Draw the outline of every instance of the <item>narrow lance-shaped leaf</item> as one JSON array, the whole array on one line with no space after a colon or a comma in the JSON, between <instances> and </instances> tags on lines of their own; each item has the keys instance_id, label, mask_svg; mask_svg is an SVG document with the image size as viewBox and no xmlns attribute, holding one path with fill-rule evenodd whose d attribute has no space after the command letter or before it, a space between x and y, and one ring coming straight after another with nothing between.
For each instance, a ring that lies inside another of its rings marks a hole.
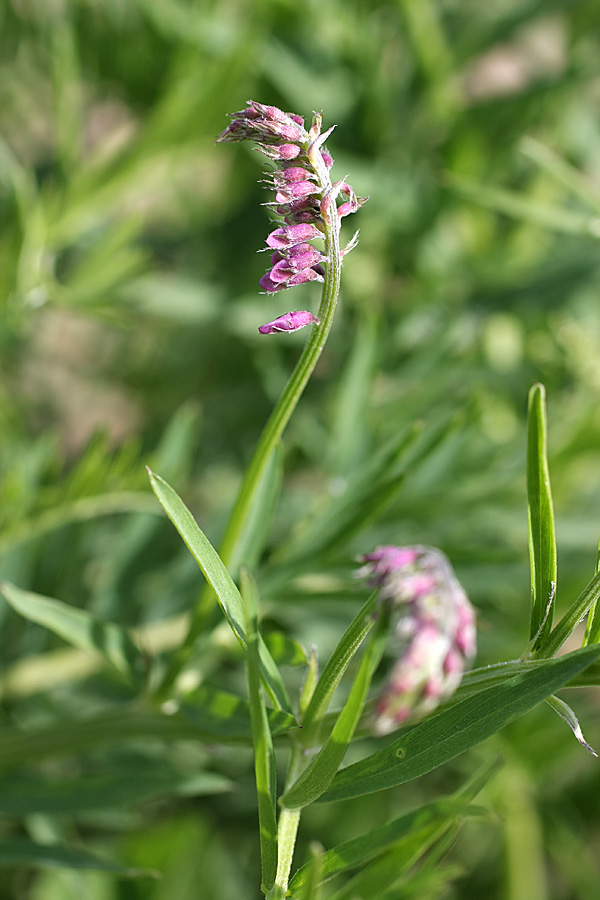
<instances>
[{"instance_id":1,"label":"narrow lance-shaped leaf","mask_svg":"<svg viewBox=\"0 0 600 900\"><path fill-rule=\"evenodd\" d=\"M590 608L586 625L586 629L583 644L584 646L590 644L597 643L600 639L600 605L596 600ZM596 565L595 572L597 576L600 571L600 542L599 545L596 560Z\"/></svg>"},{"instance_id":2,"label":"narrow lance-shaped leaf","mask_svg":"<svg viewBox=\"0 0 600 900\"><path fill-rule=\"evenodd\" d=\"M556 545L554 519L547 459L547 432L545 406L545 390L541 384L534 384L529 394L528 421L527 468L527 488L528 520L531 584L530 638L533 642L532 651L536 651L551 630L554 599L556 590L557 568Z\"/></svg>"},{"instance_id":3,"label":"narrow lance-shaped leaf","mask_svg":"<svg viewBox=\"0 0 600 900\"><path fill-rule=\"evenodd\" d=\"M217 552L208 540L183 502L171 486L156 474L148 470L151 485L160 503L201 569L214 592L229 624L242 646L246 646L243 603L240 593ZM263 641L259 639L259 650L261 673L271 697L282 709L291 712L291 705L279 671Z\"/></svg>"},{"instance_id":4,"label":"narrow lance-shaped leaf","mask_svg":"<svg viewBox=\"0 0 600 900\"><path fill-rule=\"evenodd\" d=\"M592 579L577 598L556 626L541 644L536 654L537 658L554 656L567 639L578 626L586 614L600 599L600 573L597 573Z\"/></svg>"},{"instance_id":5,"label":"narrow lance-shaped leaf","mask_svg":"<svg viewBox=\"0 0 600 900\"><path fill-rule=\"evenodd\" d=\"M303 718L314 694L318 678L318 660L315 647L312 646L307 666L304 679L300 693L299 702L299 710L301 719Z\"/></svg>"},{"instance_id":6,"label":"narrow lance-shaped leaf","mask_svg":"<svg viewBox=\"0 0 600 900\"><path fill-rule=\"evenodd\" d=\"M50 630L75 647L99 653L103 657L132 683L141 683L147 669L147 661L125 629L113 622L103 622L84 610L72 607L60 601L20 589L10 583L2 583L0 590L13 609L25 618Z\"/></svg>"},{"instance_id":7,"label":"narrow lance-shaped leaf","mask_svg":"<svg viewBox=\"0 0 600 900\"><path fill-rule=\"evenodd\" d=\"M358 868L400 842L410 839L403 847L407 853L410 846L424 849L432 829L448 825L458 816L473 816L485 814L484 808L472 806L472 801L501 767L501 761L497 756L479 768L470 779L452 795L409 811L391 821L368 830L355 838L341 843L324 853L322 863L322 878L326 881L347 870ZM303 866L294 876L290 884L290 894L295 897L304 884L308 876L308 866ZM418 836L417 841L412 843L413 836Z\"/></svg>"},{"instance_id":8,"label":"narrow lance-shaped leaf","mask_svg":"<svg viewBox=\"0 0 600 900\"><path fill-rule=\"evenodd\" d=\"M303 728L301 739L308 747L313 739L317 726L325 713L332 698L350 662L364 639L374 624L374 612L377 602L378 591L375 591L369 598L360 610L340 640L324 668L312 694L302 721Z\"/></svg>"},{"instance_id":9,"label":"narrow lance-shaped leaf","mask_svg":"<svg viewBox=\"0 0 600 900\"><path fill-rule=\"evenodd\" d=\"M347 841L326 852L323 857L322 874L323 881L327 881L343 872L363 867L366 863L391 849L402 845L403 857L407 861L409 849L417 854L423 851L428 845L432 835L437 833L438 829L446 827L459 815L468 813L470 806L469 801L445 799L411 811L382 826L372 828L358 837ZM305 883L309 873L308 866L303 866L295 875L290 885L291 896L295 898ZM481 807L476 812L481 815Z\"/></svg>"},{"instance_id":10,"label":"narrow lance-shaped leaf","mask_svg":"<svg viewBox=\"0 0 600 900\"><path fill-rule=\"evenodd\" d=\"M573 710L561 699L555 696L546 699L546 702L571 729L577 741L589 752L594 756L599 757L596 752L586 741L584 737L578 720Z\"/></svg>"},{"instance_id":11,"label":"narrow lance-shaped leaf","mask_svg":"<svg viewBox=\"0 0 600 900\"><path fill-rule=\"evenodd\" d=\"M306 867L306 876L304 880L302 890L298 900L318 900L321 893L319 889L322 879L322 870L323 852L322 847L315 842L312 842L309 849L311 858ZM292 891L289 895L293 896Z\"/></svg>"},{"instance_id":12,"label":"narrow lance-shaped leaf","mask_svg":"<svg viewBox=\"0 0 600 900\"><path fill-rule=\"evenodd\" d=\"M276 776L274 750L260 678L259 661L258 600L256 585L246 569L241 569L242 595L245 599L247 647L247 668L251 724L254 749L254 758L258 808L260 845L261 851L261 877L263 892L268 890L274 885L277 866Z\"/></svg>"},{"instance_id":13,"label":"narrow lance-shaped leaf","mask_svg":"<svg viewBox=\"0 0 600 900\"><path fill-rule=\"evenodd\" d=\"M403 784L438 767L490 736L549 696L572 679L600 656L600 646L594 645L577 651L557 659L544 660L540 666L509 678L505 683L488 688L455 704L406 732L383 749L339 772L328 791L322 796L324 801L338 800L370 793Z\"/></svg>"},{"instance_id":14,"label":"narrow lance-shaped leaf","mask_svg":"<svg viewBox=\"0 0 600 900\"><path fill-rule=\"evenodd\" d=\"M299 777L295 783L281 798L282 805L289 809L301 808L313 802L326 790L334 777L342 761L364 708L365 701L372 678L382 655L389 626L388 617L382 611L362 659L348 698L333 728L331 735L319 753Z\"/></svg>"}]
</instances>

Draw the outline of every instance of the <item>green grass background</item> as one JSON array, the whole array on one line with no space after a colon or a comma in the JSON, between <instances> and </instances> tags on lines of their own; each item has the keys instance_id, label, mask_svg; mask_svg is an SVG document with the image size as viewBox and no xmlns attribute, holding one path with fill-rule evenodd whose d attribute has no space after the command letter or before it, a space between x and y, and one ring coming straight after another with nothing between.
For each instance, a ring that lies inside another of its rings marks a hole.
<instances>
[{"instance_id":1,"label":"green grass background","mask_svg":"<svg viewBox=\"0 0 600 900\"><path fill-rule=\"evenodd\" d=\"M527 389L537 380L548 393L549 447L559 552L558 607L564 610L593 574L600 526L600 65L600 8L594 0L381 0L212 0L1 0L0 19L0 577L128 626L152 627L167 647L178 615L193 606L200 589L199 572L148 490L145 462L174 483L212 540L217 541L255 440L299 353L304 335L261 338L257 326L290 308L317 309L314 285L269 297L257 291L267 258L257 254L268 231L261 158L248 146L215 146L214 137L249 97L304 115L323 109L337 174L371 199L356 217L362 239L345 263L341 306L330 342L285 438L285 486L259 577L268 625L319 649L323 661L361 602L351 578L354 556L380 542L435 544L447 552L479 613L479 664L516 657L527 642L529 590L524 460ZM162 880L126 880L110 874L8 867L0 870L0 896L37 900L187 900L257 896L258 870L255 800L249 750L146 738L41 761L17 774L23 780L90 779L107 772L149 778L148 796L131 803L115 784L102 803L76 811L5 805L0 836L78 843L131 865L161 870ZM329 847L459 784L482 757L502 750L507 761L484 798L499 817L467 826L446 860L456 878L434 874L417 888L419 897L596 900L599 876L598 766L548 708L541 707L479 749L414 784L347 803L310 807L303 820L297 863L313 838ZM1 601L2 727L56 725L130 700L116 677L69 670L63 642L18 617ZM293 565L298 520L308 536L327 504L382 447L418 424L435 444L391 489L380 509ZM195 677L245 692L239 654L218 628L197 656ZM574 704L591 745L600 746L597 695L578 694ZM193 785L198 770L232 779L233 790ZM388 897L414 896L409 887Z\"/></svg>"}]
</instances>

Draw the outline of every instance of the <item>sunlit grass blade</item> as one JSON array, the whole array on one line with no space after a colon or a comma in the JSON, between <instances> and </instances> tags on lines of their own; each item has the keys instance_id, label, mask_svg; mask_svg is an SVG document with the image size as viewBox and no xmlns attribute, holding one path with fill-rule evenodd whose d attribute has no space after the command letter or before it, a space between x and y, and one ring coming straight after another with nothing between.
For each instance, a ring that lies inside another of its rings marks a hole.
<instances>
[{"instance_id":1,"label":"sunlit grass blade","mask_svg":"<svg viewBox=\"0 0 600 900\"><path fill-rule=\"evenodd\" d=\"M244 606L240 593L217 552L208 540L177 493L159 476L148 470L152 487L160 503L201 569L216 596L227 621L241 644L245 646ZM283 709L291 712L290 702L279 671L263 641L259 639L259 651L261 672L272 699Z\"/></svg>"},{"instance_id":2,"label":"sunlit grass blade","mask_svg":"<svg viewBox=\"0 0 600 900\"><path fill-rule=\"evenodd\" d=\"M364 705L371 681L382 655L388 630L387 617L381 613L360 664L347 700L334 726L330 736L318 754L290 788L286 791L281 800L282 805L288 809L299 809L311 803L323 794L331 783L343 759L364 708Z\"/></svg>"},{"instance_id":3,"label":"sunlit grass blade","mask_svg":"<svg viewBox=\"0 0 600 900\"><path fill-rule=\"evenodd\" d=\"M325 713L334 694L351 660L375 622L374 613L377 602L378 590L369 597L342 637L324 668L313 692L302 721L303 727L301 740L309 746L314 737L316 728Z\"/></svg>"},{"instance_id":4,"label":"sunlit grass blade","mask_svg":"<svg viewBox=\"0 0 600 900\"><path fill-rule=\"evenodd\" d=\"M546 699L546 702L571 729L577 741L589 752L594 756L598 758L598 753L587 743L584 737L578 720L573 710L561 699L555 696L552 696Z\"/></svg>"},{"instance_id":5,"label":"sunlit grass blade","mask_svg":"<svg viewBox=\"0 0 600 900\"><path fill-rule=\"evenodd\" d=\"M554 656L560 648L581 622L587 613L600 599L600 572L594 576L556 626L541 644L536 655L538 658Z\"/></svg>"},{"instance_id":6,"label":"sunlit grass blade","mask_svg":"<svg viewBox=\"0 0 600 900\"><path fill-rule=\"evenodd\" d=\"M327 802L370 793L399 785L431 771L484 740L558 690L600 656L600 646L595 645L556 659L548 659L534 669L529 668L505 682L468 697L413 728L378 752L342 770L335 778L331 786L322 799Z\"/></svg>"},{"instance_id":7,"label":"sunlit grass blade","mask_svg":"<svg viewBox=\"0 0 600 900\"><path fill-rule=\"evenodd\" d=\"M132 684L141 685L146 677L148 669L148 661L138 648L127 630L112 622L104 622L84 610L72 607L60 601L22 590L9 583L3 583L0 587L0 591L13 609L26 619L44 627L56 634L75 647L95 652L99 654Z\"/></svg>"},{"instance_id":8,"label":"sunlit grass blade","mask_svg":"<svg viewBox=\"0 0 600 900\"><path fill-rule=\"evenodd\" d=\"M540 384L535 384L529 393L527 459L527 493L529 548L531 577L530 640L534 654L551 630L557 577L557 562L555 528L547 458L547 434L544 387Z\"/></svg>"},{"instance_id":9,"label":"sunlit grass blade","mask_svg":"<svg viewBox=\"0 0 600 900\"><path fill-rule=\"evenodd\" d=\"M258 598L256 583L246 569L241 569L241 589L245 604L246 615L245 619L247 646L246 660L250 707L250 715L254 752L254 761L258 808L260 846L261 852L261 882L264 893L274 885L277 865L276 775L274 751L264 698L261 685L259 661Z\"/></svg>"}]
</instances>

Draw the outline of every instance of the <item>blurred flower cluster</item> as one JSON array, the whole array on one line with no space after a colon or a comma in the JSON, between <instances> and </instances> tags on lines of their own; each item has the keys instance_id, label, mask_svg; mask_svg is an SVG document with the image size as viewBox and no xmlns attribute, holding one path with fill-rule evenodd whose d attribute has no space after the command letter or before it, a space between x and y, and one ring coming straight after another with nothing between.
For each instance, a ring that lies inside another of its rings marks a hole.
<instances>
[{"instance_id":1,"label":"blurred flower cluster","mask_svg":"<svg viewBox=\"0 0 600 900\"><path fill-rule=\"evenodd\" d=\"M475 613L445 554L435 548L420 546L399 547L379 546L372 552L361 557L363 565L358 572L371 586L380 588L381 599L391 604L395 621L395 638L399 641L398 656L386 685L377 702L373 728L377 734L391 733L410 718L417 718L431 712L441 700L452 695L460 683L465 667L475 657L476 645Z\"/></svg>"},{"instance_id":2,"label":"blurred flower cluster","mask_svg":"<svg viewBox=\"0 0 600 900\"><path fill-rule=\"evenodd\" d=\"M324 267L330 260L326 254L311 243L315 239L327 241L328 230L339 228L339 219L358 210L366 198L359 198L346 180L332 184L328 173L334 161L323 145L335 126L321 134L322 115L315 113L310 130L306 131L302 117L253 101L248 101L248 107L231 115L232 122L216 139L220 142L255 141L258 150L274 162L275 169L267 174L267 183L275 192L275 200L267 204L281 219L266 241L267 248L272 251L269 270L260 280L260 287L269 294L312 281L324 282ZM280 331L295 331L311 323L318 323L318 319L306 310L286 314L260 328L260 333L274 333ZM352 249L356 242L356 235L340 255Z\"/></svg>"}]
</instances>

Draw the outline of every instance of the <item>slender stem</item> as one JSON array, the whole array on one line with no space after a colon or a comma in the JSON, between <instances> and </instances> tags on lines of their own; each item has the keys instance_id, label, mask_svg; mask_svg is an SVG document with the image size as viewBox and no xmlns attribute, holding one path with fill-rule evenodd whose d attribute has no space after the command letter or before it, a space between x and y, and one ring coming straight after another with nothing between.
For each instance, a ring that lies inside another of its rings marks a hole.
<instances>
[{"instance_id":1,"label":"slender stem","mask_svg":"<svg viewBox=\"0 0 600 900\"><path fill-rule=\"evenodd\" d=\"M332 326L339 296L341 278L340 227L334 199L331 205L331 214L325 217L325 251L328 261L325 267L325 274L317 325L313 326L311 335L289 380L266 423L244 477L219 549L220 556L226 566L230 565L250 512L257 489L274 450L284 431L317 364ZM215 602L211 589L208 584L193 614L188 633L182 645L174 656L161 686L159 696L167 696L179 673L189 657L196 639L205 626L207 610ZM318 153L318 159L312 161L318 171L324 197L333 190L328 170Z\"/></svg>"},{"instance_id":2,"label":"slender stem","mask_svg":"<svg viewBox=\"0 0 600 900\"><path fill-rule=\"evenodd\" d=\"M283 900L287 893L293 856L300 819L301 809L291 809L283 808L280 813L278 828L278 859L275 883L273 887L266 896L266 900ZM286 783L286 790L294 783L300 772L302 765L302 750L299 744L295 742L292 745L292 753Z\"/></svg>"}]
</instances>

